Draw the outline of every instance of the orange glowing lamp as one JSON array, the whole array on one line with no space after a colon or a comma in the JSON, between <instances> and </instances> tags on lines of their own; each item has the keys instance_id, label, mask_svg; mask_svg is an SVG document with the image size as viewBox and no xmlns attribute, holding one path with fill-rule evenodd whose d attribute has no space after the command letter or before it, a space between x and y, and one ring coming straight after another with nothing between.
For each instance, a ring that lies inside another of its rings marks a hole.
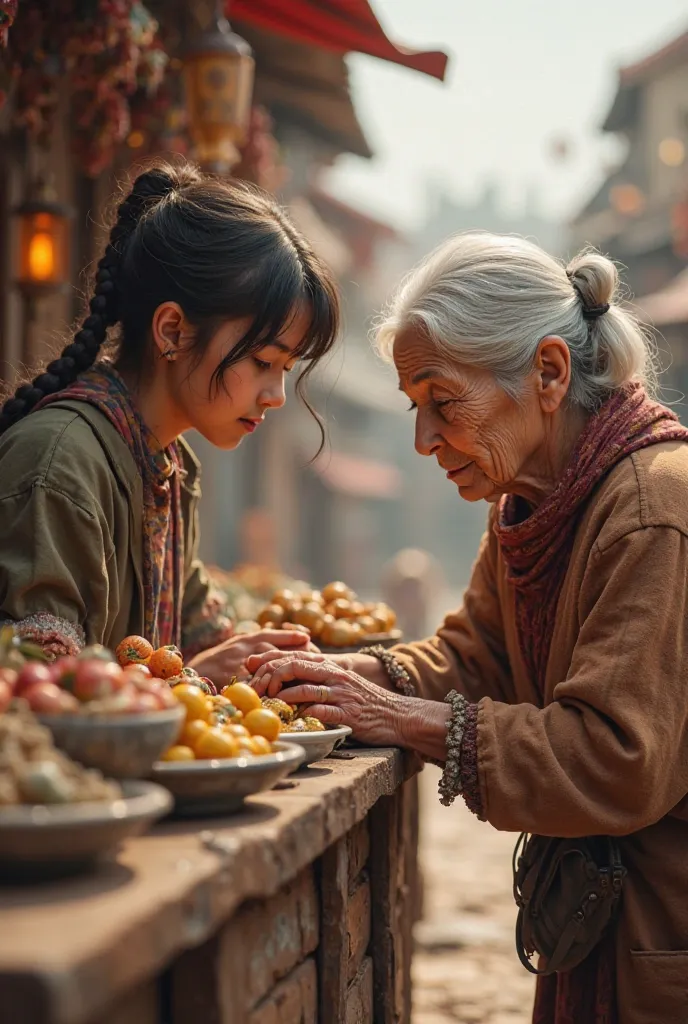
<instances>
[{"instance_id":1,"label":"orange glowing lamp","mask_svg":"<svg viewBox=\"0 0 688 1024\"><path fill-rule=\"evenodd\" d=\"M70 227L71 211L61 204L45 196L45 190L41 189L39 194L23 203L13 211L18 223L18 271L15 277L16 283L24 293L37 297L64 289L68 285L70 277Z\"/></svg>"}]
</instances>

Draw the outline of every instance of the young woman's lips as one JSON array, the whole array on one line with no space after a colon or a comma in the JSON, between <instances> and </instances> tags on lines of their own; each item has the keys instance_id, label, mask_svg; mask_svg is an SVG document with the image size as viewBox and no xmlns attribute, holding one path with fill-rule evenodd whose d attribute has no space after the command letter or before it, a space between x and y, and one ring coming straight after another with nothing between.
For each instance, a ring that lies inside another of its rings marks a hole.
<instances>
[{"instance_id":1,"label":"young woman's lips","mask_svg":"<svg viewBox=\"0 0 688 1024\"><path fill-rule=\"evenodd\" d=\"M262 420L254 420L243 418L241 418L240 421L248 433L253 433L261 421Z\"/></svg>"}]
</instances>

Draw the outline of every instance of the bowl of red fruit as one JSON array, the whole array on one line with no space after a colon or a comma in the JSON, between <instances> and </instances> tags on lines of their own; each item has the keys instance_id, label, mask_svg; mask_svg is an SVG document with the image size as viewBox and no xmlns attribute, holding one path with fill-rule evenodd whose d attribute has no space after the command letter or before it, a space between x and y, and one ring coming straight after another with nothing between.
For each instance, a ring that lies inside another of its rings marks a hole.
<instances>
[{"instance_id":1,"label":"bowl of red fruit","mask_svg":"<svg viewBox=\"0 0 688 1024\"><path fill-rule=\"evenodd\" d=\"M98 769L109 778L126 779L147 777L152 766L177 738L186 714L164 679L155 678L146 664L133 664L122 667L105 647L86 647L77 657L61 657L51 664L30 661L20 669L14 682L13 696L25 700L44 726L52 733L55 745L84 766Z\"/></svg>"}]
</instances>

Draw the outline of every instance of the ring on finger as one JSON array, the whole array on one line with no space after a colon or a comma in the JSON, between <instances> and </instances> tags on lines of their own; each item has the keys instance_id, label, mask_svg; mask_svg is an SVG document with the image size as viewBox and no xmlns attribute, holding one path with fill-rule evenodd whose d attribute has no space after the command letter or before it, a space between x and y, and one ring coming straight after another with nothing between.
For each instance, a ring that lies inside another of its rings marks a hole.
<instances>
[{"instance_id":1,"label":"ring on finger","mask_svg":"<svg viewBox=\"0 0 688 1024\"><path fill-rule=\"evenodd\" d=\"M318 699L319 703L324 704L328 703L331 691L330 692L330 687L321 684L318 688Z\"/></svg>"}]
</instances>

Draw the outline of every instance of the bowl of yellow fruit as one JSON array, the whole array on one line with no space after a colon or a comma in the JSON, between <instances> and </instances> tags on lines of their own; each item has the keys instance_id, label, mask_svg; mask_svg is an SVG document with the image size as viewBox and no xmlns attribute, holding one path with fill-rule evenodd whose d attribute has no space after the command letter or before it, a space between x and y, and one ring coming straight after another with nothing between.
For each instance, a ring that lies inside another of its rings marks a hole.
<instances>
[{"instance_id":1,"label":"bowl of yellow fruit","mask_svg":"<svg viewBox=\"0 0 688 1024\"><path fill-rule=\"evenodd\" d=\"M329 756L335 750L351 735L352 729L348 726L330 727L326 726L316 718L309 715L307 707L301 711L280 698L271 698L263 697L262 707L276 715L280 721L280 739L296 743L305 751L305 758L299 767L306 767Z\"/></svg>"},{"instance_id":2,"label":"bowl of yellow fruit","mask_svg":"<svg viewBox=\"0 0 688 1024\"><path fill-rule=\"evenodd\" d=\"M174 686L172 692L186 710L186 718L176 742L153 767L151 778L167 788L174 798L177 816L192 817L232 813L240 809L246 797L270 788L300 765L305 755L301 747L281 736L281 720L271 709L263 706L259 696L248 684L235 682L224 688L220 694L207 696L192 681Z\"/></svg>"}]
</instances>

